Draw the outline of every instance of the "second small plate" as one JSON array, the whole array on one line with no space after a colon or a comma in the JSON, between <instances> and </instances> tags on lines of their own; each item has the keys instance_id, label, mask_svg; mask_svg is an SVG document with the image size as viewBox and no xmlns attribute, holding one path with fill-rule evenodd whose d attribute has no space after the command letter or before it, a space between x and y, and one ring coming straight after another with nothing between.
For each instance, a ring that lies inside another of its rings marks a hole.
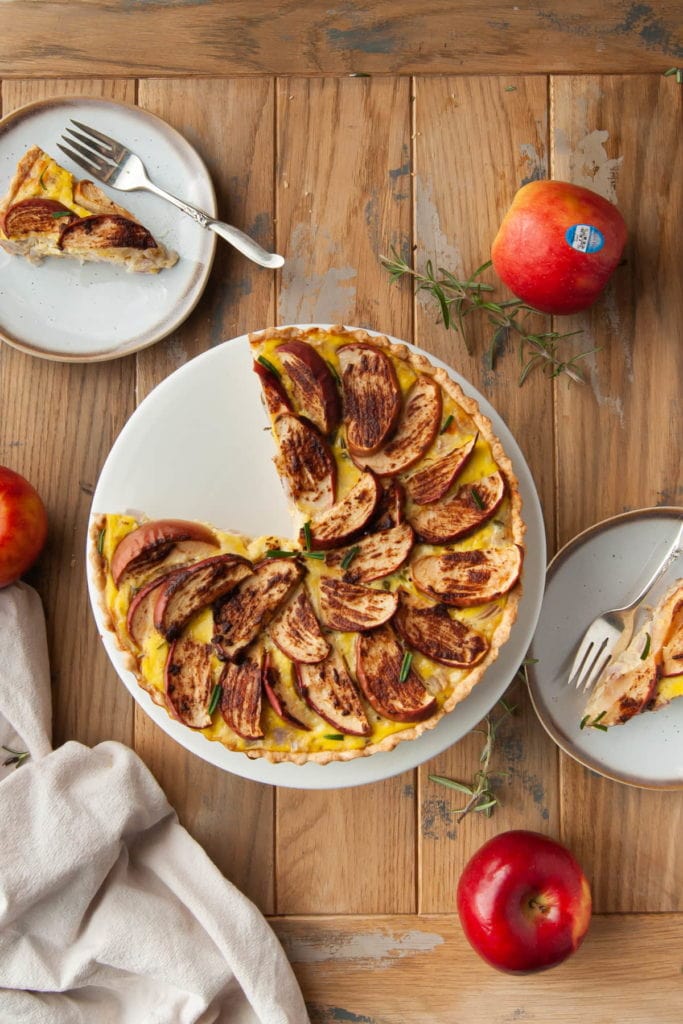
<instances>
[{"instance_id":1,"label":"second small plate","mask_svg":"<svg viewBox=\"0 0 683 1024\"><path fill-rule=\"evenodd\" d=\"M677 698L658 712L639 715L623 724L605 731L579 727L588 695L566 682L578 643L590 622L605 609L623 606L665 556L683 520L683 509L662 507L640 510L615 516L583 532L562 548L549 565L542 608L529 654L531 660L527 670L531 697L539 718L550 735L564 751L585 766L613 780L641 788L660 789L683 789L683 698ZM652 592L653 603L683 574L683 555L673 562Z\"/></svg>"},{"instance_id":2,"label":"second small plate","mask_svg":"<svg viewBox=\"0 0 683 1024\"><path fill-rule=\"evenodd\" d=\"M160 198L144 192L125 193L110 189L107 194L141 220L159 242L180 253L177 265L158 274L128 273L124 267L51 258L38 265L0 251L0 338L28 354L65 362L87 362L111 359L140 350L168 335L186 319L203 292L213 261L217 237ZM0 195L4 195L21 157L32 145L37 145L78 177L88 177L59 152L56 145L71 119L79 120L130 146L142 159L153 179L169 191L214 215L217 200L208 171L194 148L172 126L140 108L101 99L78 97L47 100L23 106L0 121Z\"/></svg>"}]
</instances>

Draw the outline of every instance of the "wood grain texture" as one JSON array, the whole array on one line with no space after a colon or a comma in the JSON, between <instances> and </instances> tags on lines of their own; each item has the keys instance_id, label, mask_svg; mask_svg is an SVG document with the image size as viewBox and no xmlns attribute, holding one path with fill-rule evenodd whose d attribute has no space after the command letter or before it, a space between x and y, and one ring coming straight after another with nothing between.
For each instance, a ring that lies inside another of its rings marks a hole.
<instances>
[{"instance_id":1,"label":"wood grain texture","mask_svg":"<svg viewBox=\"0 0 683 1024\"><path fill-rule=\"evenodd\" d=\"M286 257L278 308L278 322L345 322L411 338L411 305L409 296L393 294L377 255L410 236L410 98L408 81L376 80L292 79L278 83L278 245ZM415 910L415 792L413 772L382 783L334 793L277 791L277 908L279 913L378 911L385 906L399 913Z\"/></svg>"},{"instance_id":2,"label":"wood grain texture","mask_svg":"<svg viewBox=\"0 0 683 1024\"><path fill-rule=\"evenodd\" d=\"M586 1020L594 1024L676 1024L680 1021L681 947L683 940L683 915L662 914L594 917L582 947L573 957L553 970L536 975L514 976L498 973L481 960L468 945L455 915L294 919L272 922L299 979L313 1024L452 1024L466 1020L470 1024L547 1024Z\"/></svg>"},{"instance_id":3,"label":"wood grain texture","mask_svg":"<svg viewBox=\"0 0 683 1024\"><path fill-rule=\"evenodd\" d=\"M132 390L134 365L132 358L96 365L66 365L27 356L0 344L0 461L26 476L37 487L48 509L49 531L47 548L31 577L45 605L53 687L54 745L73 738L91 745L108 738L131 743L133 723L130 702L107 659L89 610L85 576L85 545L91 498L103 462L114 440L133 408ZM77 92L124 101L134 100L134 83L99 81L85 83L34 81L2 83L3 115L28 102Z\"/></svg>"},{"instance_id":4,"label":"wood grain texture","mask_svg":"<svg viewBox=\"0 0 683 1024\"><path fill-rule=\"evenodd\" d=\"M350 0L339 6L263 0L231 0L155 0L142 4L129 0L114 5L106 0L53 0L39 5L28 0L6 0L0 6L0 69L3 76L125 75L344 74L361 72L379 74L526 73L530 71L661 71L683 59L683 33L677 0L651 0L646 5L627 0L609 0L597 6L592 0L551 0L516 6L499 2L482 4L477 0L436 0L418 7L402 2Z\"/></svg>"},{"instance_id":5,"label":"wood grain texture","mask_svg":"<svg viewBox=\"0 0 683 1024\"><path fill-rule=\"evenodd\" d=\"M557 385L558 527L561 542L608 516L631 508L682 503L680 384L683 373L683 352L679 340L683 311L680 271L682 251L677 214L683 206L683 174L680 130L683 96L680 88L670 89L670 78L569 78L553 80L553 177L590 186L618 204L631 231L624 265L618 269L604 296L586 315L569 319L569 328L584 327L589 344L601 347L588 363L590 387L580 389ZM638 791L601 779L562 755L563 836L587 866L595 880L596 906L602 911L680 910L683 887L683 852L674 839L683 829L683 810L679 794Z\"/></svg>"},{"instance_id":6,"label":"wood grain texture","mask_svg":"<svg viewBox=\"0 0 683 1024\"><path fill-rule=\"evenodd\" d=\"M546 176L548 155L547 88L542 78L417 78L415 85L415 234L417 270L423 272L427 259L465 279L490 257L490 247L499 223L516 190L527 180ZM557 750L539 726L523 685L517 683L508 696L518 710L502 729L492 768L510 773L493 781L502 804L491 819L476 813L459 822L457 811L466 801L461 795L428 780L430 773L469 783L478 767L485 737L474 733L420 768L420 909L423 913L451 910L457 879L467 859L484 840L504 828L525 827L557 834L560 830ZM468 355L461 337L438 322L438 308L432 296L424 293L416 298L416 342L460 371L489 398L513 432L529 464L541 499L549 538L553 537L553 392L551 382L538 371L518 388L519 362L516 344L510 341L497 356L495 374L487 368L486 357L493 332L485 317L474 313L466 327L474 354ZM500 299L508 297L498 285L496 295ZM500 706L492 712L494 721L503 710ZM546 318L536 317L533 321L542 325ZM490 272L485 280L496 282Z\"/></svg>"},{"instance_id":7,"label":"wood grain texture","mask_svg":"<svg viewBox=\"0 0 683 1024\"><path fill-rule=\"evenodd\" d=\"M139 105L172 123L196 148L207 164L216 190L220 215L253 235L266 247L273 242L273 82L253 79L176 81L165 79L139 82ZM250 783L206 763L177 746L137 708L136 713L135 748L145 760L180 813L181 820L228 878L267 912L274 908L273 833L273 794L269 788ZM212 273L198 309L169 338L137 355L137 398L140 402L157 383L193 357L227 339L272 321L274 296L274 274L251 264L219 239Z\"/></svg>"}]
</instances>

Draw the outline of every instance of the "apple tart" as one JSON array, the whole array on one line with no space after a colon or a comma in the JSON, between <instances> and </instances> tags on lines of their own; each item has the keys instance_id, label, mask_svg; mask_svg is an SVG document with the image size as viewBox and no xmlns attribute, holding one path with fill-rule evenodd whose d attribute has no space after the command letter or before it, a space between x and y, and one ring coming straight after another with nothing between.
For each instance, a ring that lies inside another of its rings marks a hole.
<instances>
[{"instance_id":1,"label":"apple tart","mask_svg":"<svg viewBox=\"0 0 683 1024\"><path fill-rule=\"evenodd\" d=\"M129 212L112 201L90 180L78 180L38 147L33 145L20 161L7 193L0 201L0 246L10 254L22 256L35 264L47 257L58 257L117 264L129 271L155 273L176 263L179 256L157 242L149 231Z\"/></svg>"},{"instance_id":2,"label":"apple tart","mask_svg":"<svg viewBox=\"0 0 683 1024\"><path fill-rule=\"evenodd\" d=\"M495 659L515 620L521 588L524 532L519 491L513 468L488 420L447 374L407 346L361 331L338 328L272 329L249 337L274 444L275 463L295 520L292 536L251 538L204 523L170 519L148 521L115 512L95 518L90 541L107 621L140 685L177 720L233 750L277 761L328 763L384 751L431 728L469 694Z\"/></svg>"}]
</instances>

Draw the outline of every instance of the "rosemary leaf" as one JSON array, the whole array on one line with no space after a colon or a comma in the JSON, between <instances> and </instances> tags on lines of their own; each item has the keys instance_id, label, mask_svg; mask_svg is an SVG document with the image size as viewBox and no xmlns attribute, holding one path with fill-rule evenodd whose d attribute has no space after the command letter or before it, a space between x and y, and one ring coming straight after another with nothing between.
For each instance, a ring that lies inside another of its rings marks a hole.
<instances>
[{"instance_id":1,"label":"rosemary leaf","mask_svg":"<svg viewBox=\"0 0 683 1024\"><path fill-rule=\"evenodd\" d=\"M281 374L279 370L275 367L273 363L268 360L265 356L259 355L257 358L257 362L258 362L272 373L279 381L281 378Z\"/></svg>"},{"instance_id":2,"label":"rosemary leaf","mask_svg":"<svg viewBox=\"0 0 683 1024\"><path fill-rule=\"evenodd\" d=\"M344 556L340 564L341 569L345 570L349 567L351 563L356 557L360 551L360 546L356 545L349 550Z\"/></svg>"},{"instance_id":3,"label":"rosemary leaf","mask_svg":"<svg viewBox=\"0 0 683 1024\"><path fill-rule=\"evenodd\" d=\"M405 682L409 675L413 658L413 653L407 650L404 654L399 676L399 682L401 683Z\"/></svg>"},{"instance_id":4,"label":"rosemary leaf","mask_svg":"<svg viewBox=\"0 0 683 1024\"><path fill-rule=\"evenodd\" d=\"M222 695L222 687L220 684L216 684L213 689L208 709L209 716L213 716Z\"/></svg>"}]
</instances>

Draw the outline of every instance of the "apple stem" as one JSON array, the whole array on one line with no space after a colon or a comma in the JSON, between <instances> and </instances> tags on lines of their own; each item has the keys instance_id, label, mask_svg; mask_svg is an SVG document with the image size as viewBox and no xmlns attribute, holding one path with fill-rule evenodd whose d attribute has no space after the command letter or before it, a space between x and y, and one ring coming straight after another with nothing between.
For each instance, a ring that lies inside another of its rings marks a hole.
<instances>
[{"instance_id":1,"label":"apple stem","mask_svg":"<svg viewBox=\"0 0 683 1024\"><path fill-rule=\"evenodd\" d=\"M528 902L529 908L539 911L544 914L548 913L549 908L547 905L540 902L533 896Z\"/></svg>"}]
</instances>

